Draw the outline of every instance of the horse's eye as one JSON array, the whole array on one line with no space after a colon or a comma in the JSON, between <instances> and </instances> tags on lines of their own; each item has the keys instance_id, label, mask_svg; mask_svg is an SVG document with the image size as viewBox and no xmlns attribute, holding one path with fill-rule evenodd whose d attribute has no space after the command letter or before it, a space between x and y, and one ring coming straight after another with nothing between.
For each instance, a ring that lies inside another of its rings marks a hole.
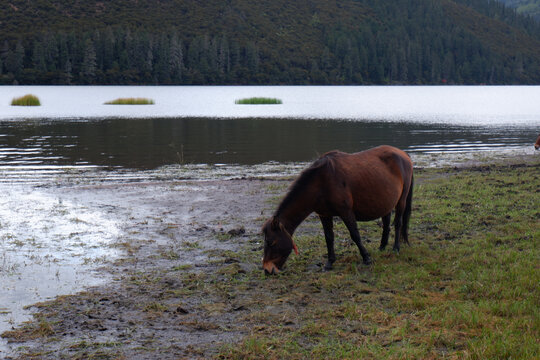
<instances>
[{"instance_id":1,"label":"horse's eye","mask_svg":"<svg viewBox=\"0 0 540 360\"><path fill-rule=\"evenodd\" d=\"M275 244L276 246L277 240L270 241L268 238L265 238L265 242L269 247L273 247Z\"/></svg>"}]
</instances>

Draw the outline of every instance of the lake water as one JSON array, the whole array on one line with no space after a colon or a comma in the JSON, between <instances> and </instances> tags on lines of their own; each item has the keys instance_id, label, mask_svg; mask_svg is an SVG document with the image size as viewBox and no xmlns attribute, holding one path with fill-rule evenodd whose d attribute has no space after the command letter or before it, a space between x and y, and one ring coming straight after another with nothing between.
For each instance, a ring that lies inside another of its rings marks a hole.
<instances>
[{"instance_id":1,"label":"lake water","mask_svg":"<svg viewBox=\"0 0 540 360\"><path fill-rule=\"evenodd\" d=\"M384 143L397 146L413 154L473 153L480 151L528 151L540 127L540 86L490 87L375 87L229 86L203 87L199 86L149 87L98 86L84 87L9 86L0 88L0 170L54 171L69 168L87 169L95 167L113 169L125 168L143 170L155 169L163 165L224 164L252 165L273 162L306 162L329 150L358 151ZM154 99L155 105L145 106L103 105L107 101L121 97L144 97ZM283 101L283 105L236 105L234 100L251 96L277 97ZM15 107L9 105L12 98L30 93L37 95L43 104L39 107Z\"/></svg>"},{"instance_id":2,"label":"lake water","mask_svg":"<svg viewBox=\"0 0 540 360\"><path fill-rule=\"evenodd\" d=\"M375 86L371 87L351 86L166 86L145 87L129 86L32 86L0 87L0 119L43 118L54 119L101 118L120 117L128 118L199 117L226 118L258 118L346 119L350 120L411 121L425 123L437 123L469 125L508 125L538 122L540 114L540 86L456 86L414 86L393 87ZM275 97L284 101L281 106L240 106L233 103L237 99L254 96ZM110 106L103 103L120 97L145 97L155 100L155 106ZM42 101L42 107L22 108L9 106L11 98L30 93L37 95Z\"/></svg>"}]
</instances>

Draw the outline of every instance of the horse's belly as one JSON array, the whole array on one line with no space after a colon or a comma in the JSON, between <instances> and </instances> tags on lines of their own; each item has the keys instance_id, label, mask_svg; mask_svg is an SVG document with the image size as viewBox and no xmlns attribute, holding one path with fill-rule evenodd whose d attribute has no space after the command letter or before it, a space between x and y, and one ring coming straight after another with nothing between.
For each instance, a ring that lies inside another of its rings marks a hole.
<instances>
[{"instance_id":1,"label":"horse's belly","mask_svg":"<svg viewBox=\"0 0 540 360\"><path fill-rule=\"evenodd\" d=\"M401 194L397 191L392 191L390 190L383 194L372 193L368 195L363 193L354 197L353 209L357 221L368 221L377 219L390 213L396 206L399 200Z\"/></svg>"},{"instance_id":2,"label":"horse's belly","mask_svg":"<svg viewBox=\"0 0 540 360\"><path fill-rule=\"evenodd\" d=\"M364 222L369 221L376 220L383 216L366 216L365 214L361 214L357 213L355 214L356 218L356 221Z\"/></svg>"},{"instance_id":3,"label":"horse's belly","mask_svg":"<svg viewBox=\"0 0 540 360\"><path fill-rule=\"evenodd\" d=\"M354 211L355 215L357 221L368 221L375 220L384 216L390 213L393 209L394 208L390 207L388 208L372 209L366 210L368 209L359 209Z\"/></svg>"}]
</instances>

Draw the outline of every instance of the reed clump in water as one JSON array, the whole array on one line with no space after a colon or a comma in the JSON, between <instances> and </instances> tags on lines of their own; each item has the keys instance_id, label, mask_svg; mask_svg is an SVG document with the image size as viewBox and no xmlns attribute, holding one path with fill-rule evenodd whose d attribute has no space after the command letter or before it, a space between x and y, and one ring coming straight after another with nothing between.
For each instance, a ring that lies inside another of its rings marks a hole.
<instances>
[{"instance_id":1,"label":"reed clump in water","mask_svg":"<svg viewBox=\"0 0 540 360\"><path fill-rule=\"evenodd\" d=\"M104 103L107 105L155 105L154 100L145 98L120 98L115 100L114 100Z\"/></svg>"},{"instance_id":2,"label":"reed clump in water","mask_svg":"<svg viewBox=\"0 0 540 360\"><path fill-rule=\"evenodd\" d=\"M249 104L253 105L268 104L282 104L282 100L275 98L257 97L253 97L251 98L239 99L235 101L235 104Z\"/></svg>"},{"instance_id":3,"label":"reed clump in water","mask_svg":"<svg viewBox=\"0 0 540 360\"><path fill-rule=\"evenodd\" d=\"M38 97L34 95L30 94L21 97L15 98L14 98L11 103L12 106L41 106L40 101Z\"/></svg>"}]
</instances>

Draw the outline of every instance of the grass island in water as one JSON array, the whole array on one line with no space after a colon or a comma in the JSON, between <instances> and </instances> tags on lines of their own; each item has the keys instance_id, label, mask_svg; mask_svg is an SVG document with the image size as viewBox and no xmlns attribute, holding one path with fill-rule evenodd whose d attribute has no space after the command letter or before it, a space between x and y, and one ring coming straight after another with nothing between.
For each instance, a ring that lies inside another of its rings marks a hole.
<instances>
[{"instance_id":1,"label":"grass island in water","mask_svg":"<svg viewBox=\"0 0 540 360\"><path fill-rule=\"evenodd\" d=\"M14 98L11 103L12 106L41 106L40 101L38 97L34 95L30 94L21 97L15 98Z\"/></svg>"},{"instance_id":2,"label":"grass island in water","mask_svg":"<svg viewBox=\"0 0 540 360\"><path fill-rule=\"evenodd\" d=\"M145 98L120 98L115 100L104 103L107 105L155 105L154 100Z\"/></svg>"},{"instance_id":3,"label":"grass island in water","mask_svg":"<svg viewBox=\"0 0 540 360\"><path fill-rule=\"evenodd\" d=\"M256 97L252 97L252 98L239 99L235 101L235 104L249 104L253 105L268 104L282 104L282 100L275 98Z\"/></svg>"}]
</instances>

